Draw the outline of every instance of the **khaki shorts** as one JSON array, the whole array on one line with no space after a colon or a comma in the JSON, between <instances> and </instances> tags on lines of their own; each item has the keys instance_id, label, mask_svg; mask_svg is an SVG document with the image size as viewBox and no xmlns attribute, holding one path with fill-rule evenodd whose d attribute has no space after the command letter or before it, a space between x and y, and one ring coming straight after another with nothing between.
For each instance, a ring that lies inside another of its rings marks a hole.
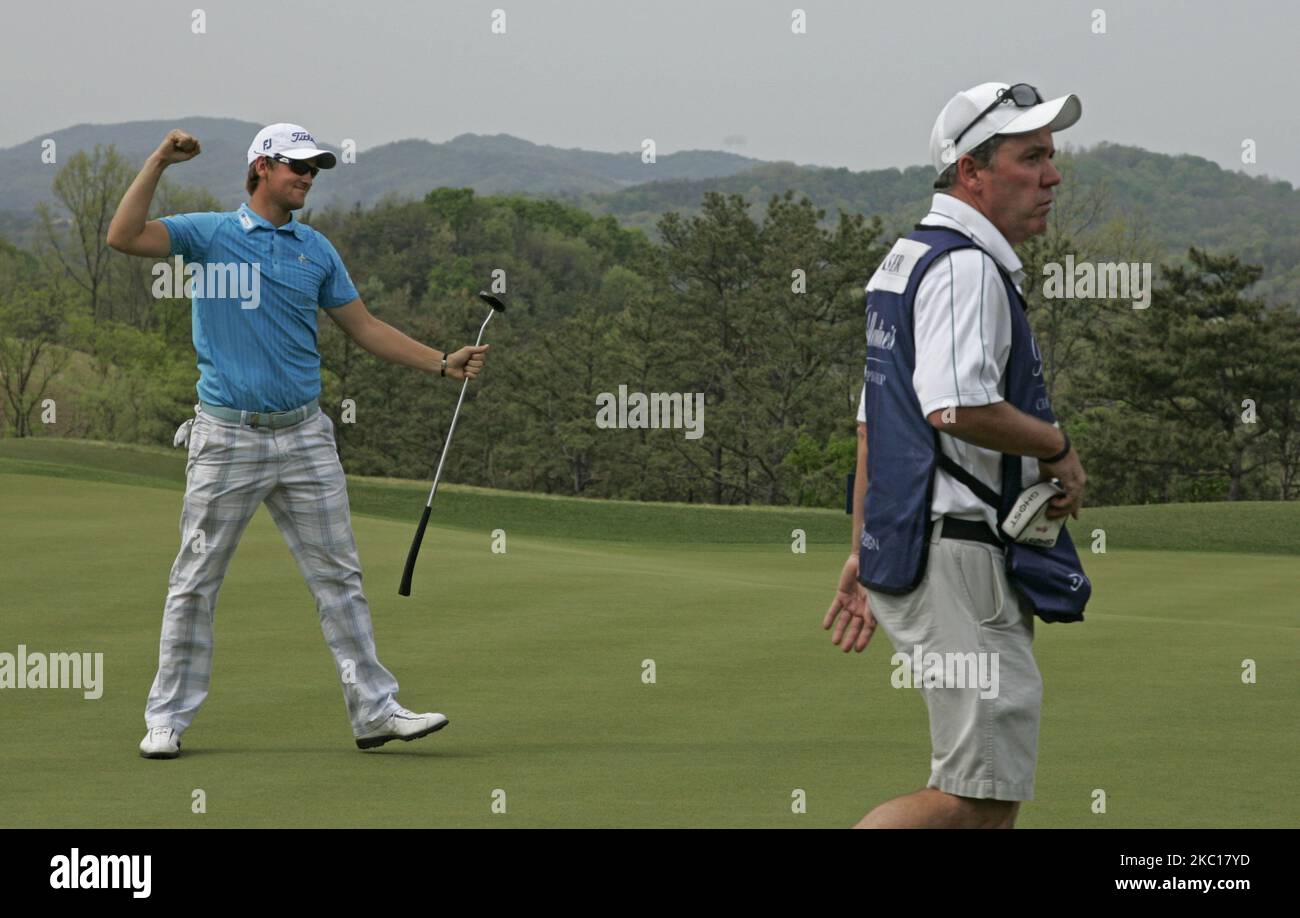
<instances>
[{"instance_id":1,"label":"khaki shorts","mask_svg":"<svg viewBox=\"0 0 1300 918\"><path fill-rule=\"evenodd\" d=\"M973 541L940 538L943 520L935 521L926 572L918 588L900 597L867 590L873 615L896 649L892 668L892 684L911 684L920 690L929 709L932 757L928 786L956 796L1013 801L1032 800L1043 685L1032 651L1034 624L1032 611L1009 582L1003 566L1003 549Z\"/></svg>"}]
</instances>

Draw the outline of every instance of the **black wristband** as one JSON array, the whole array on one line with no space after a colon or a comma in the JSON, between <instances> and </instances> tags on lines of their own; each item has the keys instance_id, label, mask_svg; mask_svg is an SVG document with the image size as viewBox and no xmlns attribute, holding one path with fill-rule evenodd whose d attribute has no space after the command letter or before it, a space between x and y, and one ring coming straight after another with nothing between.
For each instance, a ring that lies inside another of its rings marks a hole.
<instances>
[{"instance_id":1,"label":"black wristband","mask_svg":"<svg viewBox=\"0 0 1300 918\"><path fill-rule=\"evenodd\" d=\"M1072 448L1068 433L1062 430L1064 438L1064 446L1061 451L1051 456L1038 459L1040 463L1052 464L1060 461L1066 457Z\"/></svg>"},{"instance_id":2,"label":"black wristband","mask_svg":"<svg viewBox=\"0 0 1300 918\"><path fill-rule=\"evenodd\" d=\"M446 376L447 362L447 356L445 352L441 362L441 367L440 376L444 377Z\"/></svg>"}]
</instances>

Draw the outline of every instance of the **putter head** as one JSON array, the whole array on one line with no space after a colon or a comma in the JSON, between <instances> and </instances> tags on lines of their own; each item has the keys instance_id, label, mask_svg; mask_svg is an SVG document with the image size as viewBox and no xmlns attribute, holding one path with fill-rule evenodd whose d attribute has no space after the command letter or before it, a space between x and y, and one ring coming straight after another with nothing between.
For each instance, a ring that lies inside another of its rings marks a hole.
<instances>
[{"instance_id":1,"label":"putter head","mask_svg":"<svg viewBox=\"0 0 1300 918\"><path fill-rule=\"evenodd\" d=\"M489 304L494 311L504 313L506 310L505 304L495 296L484 291L480 291L477 296L485 302Z\"/></svg>"}]
</instances>

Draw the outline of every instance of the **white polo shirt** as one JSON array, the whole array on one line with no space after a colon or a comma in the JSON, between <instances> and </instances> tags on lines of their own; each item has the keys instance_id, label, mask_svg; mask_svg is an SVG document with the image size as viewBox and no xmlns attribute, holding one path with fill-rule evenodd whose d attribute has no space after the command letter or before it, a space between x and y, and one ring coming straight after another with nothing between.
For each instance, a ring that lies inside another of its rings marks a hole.
<instances>
[{"instance_id":1,"label":"white polo shirt","mask_svg":"<svg viewBox=\"0 0 1300 918\"><path fill-rule=\"evenodd\" d=\"M1005 373L1012 337L1010 305L994 259L1008 272L1019 291L1024 275L1021 263L1009 243L985 216L950 194L935 193L930 211L919 223L958 229L981 245L993 258L976 248L951 251L933 263L919 284L913 307L916 362L913 384L922 414L949 407L977 407L1005 400ZM985 521L996 530L996 511L941 468L937 470L930 518L946 515ZM995 491L1001 491L1001 454L940 432L939 440L944 453ZM1040 479L1037 459L1022 457L1022 487L1028 487ZM865 388L860 399L858 420L865 423Z\"/></svg>"}]
</instances>

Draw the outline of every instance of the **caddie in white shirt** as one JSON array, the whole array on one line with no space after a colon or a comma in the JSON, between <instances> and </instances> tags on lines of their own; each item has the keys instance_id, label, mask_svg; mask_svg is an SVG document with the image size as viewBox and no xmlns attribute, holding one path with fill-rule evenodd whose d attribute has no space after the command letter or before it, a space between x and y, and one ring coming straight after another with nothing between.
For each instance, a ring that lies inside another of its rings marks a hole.
<instances>
[{"instance_id":1,"label":"caddie in white shirt","mask_svg":"<svg viewBox=\"0 0 1300 918\"><path fill-rule=\"evenodd\" d=\"M1021 457L1021 486L1056 478L1064 492L1047 503L1048 519L1077 518L1087 477L1063 430L1007 401L1008 358L1012 348L1013 318L1003 272L1022 294L1023 267L1011 246L1044 232L1059 174L1052 164L1053 134L1079 119L1082 105L1072 94L1047 101L1030 85L989 82L959 93L944 106L931 133L930 150L938 192L917 230L946 226L975 244L948 250L902 239L893 251L931 253L918 283L907 266L886 296L891 316L910 317L914 362L909 386L887 373L907 363L894 351L898 327L873 327L872 292L887 264L868 285L867 381L859 408L859 452L852 550L823 623L842 650L863 652L879 622L900 655L920 646L993 658L998 683L990 692L961 686L920 686L930 715L931 773L926 789L879 804L859 823L860 827L1012 827L1021 801L1032 799L1043 683L1032 654L1034 614L1007 578L996 509L940 466L934 472L928 515L933 524L923 553L900 564L881 557L903 541L896 538L882 550L862 529L877 529L874 512L889 516L900 502L923 509L924 492L891 490L892 480L865 481L869 446L884 448L905 432L924 443L917 427L935 430L941 452L994 493L1002 491L1002 454ZM920 580L883 591L864 586L892 563L891 582L917 568ZM1035 346L1024 350L1017 366L1023 379L1042 376L1042 360ZM880 406L876 420L869 420L868 397ZM877 570L859 572L869 558Z\"/></svg>"}]
</instances>

